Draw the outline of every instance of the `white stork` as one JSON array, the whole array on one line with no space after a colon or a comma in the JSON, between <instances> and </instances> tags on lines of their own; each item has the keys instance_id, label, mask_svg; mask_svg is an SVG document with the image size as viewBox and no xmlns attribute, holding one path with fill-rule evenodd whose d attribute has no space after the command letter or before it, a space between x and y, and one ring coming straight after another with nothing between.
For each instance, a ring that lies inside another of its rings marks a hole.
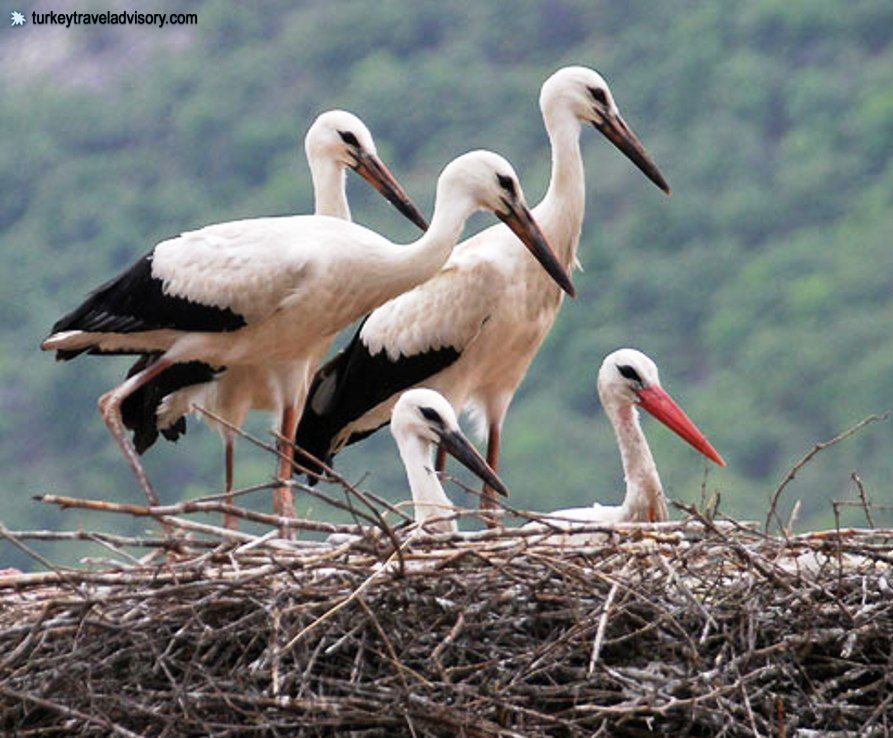
<instances>
[{"instance_id":1,"label":"white stork","mask_svg":"<svg viewBox=\"0 0 893 738\"><path fill-rule=\"evenodd\" d=\"M444 491L433 465L432 452L438 445L464 465L491 488L504 495L509 494L504 484L462 433L451 405L437 392L424 388L416 388L403 393L393 408L390 427L404 464L413 499L415 520L420 526L432 520L425 528L435 532L456 532L458 528L455 520L447 519L452 511L452 504Z\"/></svg>"},{"instance_id":2,"label":"white stork","mask_svg":"<svg viewBox=\"0 0 893 738\"><path fill-rule=\"evenodd\" d=\"M444 491L433 464L432 455L436 446L442 448L463 464L491 488L503 495L508 495L508 491L503 483L461 431L455 413L449 403L437 392L423 387L405 391L393 408L390 427L404 465L412 496L415 523L421 528L434 533L452 533L458 531L458 524L451 517L454 507ZM327 544L338 545L357 540L357 535L335 533L327 537Z\"/></svg>"},{"instance_id":3,"label":"white stork","mask_svg":"<svg viewBox=\"0 0 893 738\"><path fill-rule=\"evenodd\" d=\"M509 231L498 224L463 242L433 279L377 309L359 330L350 345L317 373L296 438L297 445L327 462L347 443L358 441L388 422L390 411L400 392L420 383L443 394L458 413L469 406L475 411L488 435L488 464L497 469L501 428L511 400L554 321L562 303L562 293L541 275L532 259L515 245ZM553 74L541 87L540 105L552 149L552 173L548 192L533 212L566 270L575 264L584 211L584 175L579 141L582 123L592 123L666 193L670 188L622 117L605 81L594 70L570 66ZM442 454L437 467L443 470Z\"/></svg>"},{"instance_id":4,"label":"white stork","mask_svg":"<svg viewBox=\"0 0 893 738\"><path fill-rule=\"evenodd\" d=\"M233 428L241 427L250 409L275 411L277 403L271 370L264 364L234 366L223 372L217 372L207 364L193 362L177 365L142 386L123 402L121 408L124 425L133 432L133 442L137 453L142 454L153 445L160 432L169 440L176 441L186 430L185 416L196 406L206 409L226 422L219 424L205 416L204 420L217 427L223 438L225 447L225 484L228 503L233 486L233 455L235 435ZM314 188L315 214L351 220L346 192L345 169L352 168L378 190L403 214L424 231L427 227L427 222L379 158L371 132L357 116L343 110L330 110L319 115L306 134L304 146ZM155 357L140 357L131 369L130 376L144 369ZM227 514L225 521L227 527L235 527L236 519Z\"/></svg>"},{"instance_id":5,"label":"white stork","mask_svg":"<svg viewBox=\"0 0 893 738\"><path fill-rule=\"evenodd\" d=\"M705 456L721 466L725 466L724 460L679 406L661 386L657 366L648 356L634 349L624 348L609 354L604 360L598 374L597 387L599 398L613 427L620 451L627 491L620 506L604 506L596 502L593 506L557 510L542 516L553 527L567 529L581 523L610 525L625 522L660 522L669 518L661 481L648 442L640 426L638 408L642 408L668 427Z\"/></svg>"},{"instance_id":6,"label":"white stork","mask_svg":"<svg viewBox=\"0 0 893 738\"><path fill-rule=\"evenodd\" d=\"M98 400L101 413L151 503L158 501L122 422L120 405L130 394L177 363L200 362L216 367L266 365L281 424L279 479L290 476L293 449L287 439L293 437L315 362L338 331L393 297L430 278L443 265L458 240L467 218L478 209L490 209L511 226L548 272L570 292L571 284L525 204L520 185L510 163L492 152L478 151L463 155L446 166L438 180L434 213L429 230L416 242L400 246L361 226L326 216L299 216L264 218L212 225L157 244L145 257L91 294L82 305L58 321L41 348L57 351L57 359L69 359L81 353L158 353L158 359ZM290 488L284 486L275 493L275 509L279 515L294 515Z\"/></svg>"}]
</instances>

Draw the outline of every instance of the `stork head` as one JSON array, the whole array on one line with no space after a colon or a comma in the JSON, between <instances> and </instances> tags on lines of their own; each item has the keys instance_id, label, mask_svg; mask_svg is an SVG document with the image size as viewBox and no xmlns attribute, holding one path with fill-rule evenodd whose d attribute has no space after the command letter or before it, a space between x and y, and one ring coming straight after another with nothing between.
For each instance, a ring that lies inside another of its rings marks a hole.
<instances>
[{"instance_id":1,"label":"stork head","mask_svg":"<svg viewBox=\"0 0 893 738\"><path fill-rule=\"evenodd\" d=\"M608 85L598 72L578 65L560 69L547 79L541 88L540 107L547 121L558 110L568 110L582 122L590 123L618 148L655 184L666 193L670 194L670 188L659 170L633 132L623 119Z\"/></svg>"},{"instance_id":2,"label":"stork head","mask_svg":"<svg viewBox=\"0 0 893 738\"><path fill-rule=\"evenodd\" d=\"M398 443L402 445L414 438L430 445L439 444L453 457L471 471L490 487L505 496L509 495L507 488L461 431L454 410L442 395L433 390L422 388L405 391L395 405L391 417L391 431Z\"/></svg>"},{"instance_id":3,"label":"stork head","mask_svg":"<svg viewBox=\"0 0 893 738\"><path fill-rule=\"evenodd\" d=\"M427 230L427 221L392 174L378 156L371 132L357 116L342 110L330 110L319 115L309 129L305 138L305 151L309 161L328 160L341 167L350 167L374 187L406 217L423 230Z\"/></svg>"},{"instance_id":4,"label":"stork head","mask_svg":"<svg viewBox=\"0 0 893 738\"><path fill-rule=\"evenodd\" d=\"M571 297L575 296L575 290L569 276L552 249L528 208L518 177L510 163L502 157L490 151L478 150L460 156L445 167L439 178L437 196L438 201L465 202L468 210L490 210L510 228L555 282Z\"/></svg>"},{"instance_id":5,"label":"stork head","mask_svg":"<svg viewBox=\"0 0 893 738\"><path fill-rule=\"evenodd\" d=\"M672 430L705 456L721 466L725 466L724 460L679 406L661 386L657 365L647 356L635 349L625 348L609 354L602 363L598 376L598 394L605 408L634 405L642 408Z\"/></svg>"}]
</instances>

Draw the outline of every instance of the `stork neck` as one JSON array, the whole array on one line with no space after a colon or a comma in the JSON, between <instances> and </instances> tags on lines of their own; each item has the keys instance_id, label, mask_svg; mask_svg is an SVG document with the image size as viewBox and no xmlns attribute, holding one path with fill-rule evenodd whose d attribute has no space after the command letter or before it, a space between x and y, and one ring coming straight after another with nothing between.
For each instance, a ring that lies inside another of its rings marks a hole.
<instances>
[{"instance_id":1,"label":"stork neck","mask_svg":"<svg viewBox=\"0 0 893 738\"><path fill-rule=\"evenodd\" d=\"M309 162L314 190L315 206L315 214L333 217L350 221L351 215L346 195L345 166L329 158L310 157Z\"/></svg>"},{"instance_id":2,"label":"stork neck","mask_svg":"<svg viewBox=\"0 0 893 738\"><path fill-rule=\"evenodd\" d=\"M449 514L451 502L445 493L439 480L436 475L432 461L432 444L416 436L411 436L398 439L398 447L405 467L414 505L414 515L416 523L422 523L432 518L443 517ZM456 529L454 524L451 528Z\"/></svg>"},{"instance_id":3,"label":"stork neck","mask_svg":"<svg viewBox=\"0 0 893 738\"><path fill-rule=\"evenodd\" d=\"M546 194L533 213L545 232L560 261L568 269L574 265L585 211L585 178L580 146L581 123L577 117L567 109L544 111L544 121L551 145L552 166L550 183Z\"/></svg>"},{"instance_id":4,"label":"stork neck","mask_svg":"<svg viewBox=\"0 0 893 738\"><path fill-rule=\"evenodd\" d=\"M668 516L661 483L650 448L640 425L638 410L633 404L606 404L620 450L626 486L626 493L621 508L622 520L642 522L666 520Z\"/></svg>"},{"instance_id":5,"label":"stork neck","mask_svg":"<svg viewBox=\"0 0 893 738\"><path fill-rule=\"evenodd\" d=\"M478 208L469 198L458 192L453 193L443 192L439 190L432 219L429 227L422 237L413 243L393 251L395 263L391 265L390 274L398 287L402 286L401 293L429 279L443 266L460 237L467 218Z\"/></svg>"}]
</instances>

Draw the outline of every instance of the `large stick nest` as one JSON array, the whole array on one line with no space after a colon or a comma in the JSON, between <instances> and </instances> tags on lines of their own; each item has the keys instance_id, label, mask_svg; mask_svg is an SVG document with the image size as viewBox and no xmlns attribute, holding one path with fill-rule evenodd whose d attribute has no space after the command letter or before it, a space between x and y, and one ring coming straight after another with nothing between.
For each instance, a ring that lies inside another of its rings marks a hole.
<instances>
[{"instance_id":1,"label":"large stick nest","mask_svg":"<svg viewBox=\"0 0 893 738\"><path fill-rule=\"evenodd\" d=\"M708 735L886 735L893 729L893 609L889 564L893 559L893 530L849 530L774 538L734 524L699 519L682 524L633 525L572 547L531 530L431 535L399 529L332 546L249 536L211 538L145 562L98 571L64 570L0 577L0 730L10 735L241 736L329 735L337 732L360 736L637 736L669 733Z\"/></svg>"}]
</instances>

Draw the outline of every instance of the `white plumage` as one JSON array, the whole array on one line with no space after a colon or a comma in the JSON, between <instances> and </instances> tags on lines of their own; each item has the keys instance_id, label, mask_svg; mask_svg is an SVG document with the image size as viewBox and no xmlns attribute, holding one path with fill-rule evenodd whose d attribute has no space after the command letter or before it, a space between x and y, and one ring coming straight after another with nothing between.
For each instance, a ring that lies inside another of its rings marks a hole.
<instances>
[{"instance_id":1,"label":"white plumage","mask_svg":"<svg viewBox=\"0 0 893 738\"><path fill-rule=\"evenodd\" d=\"M360 332L361 339L372 355L384 351L391 360L396 362L402 357L447 347L466 349L480 333L486 320L497 309L500 299L505 296L510 274L507 268L506 249L493 248L494 254L467 248L470 241L465 241L461 254L454 254L445 266L422 289L418 288L404 294L405 299L391 300L372 313Z\"/></svg>"},{"instance_id":2,"label":"white plumage","mask_svg":"<svg viewBox=\"0 0 893 738\"><path fill-rule=\"evenodd\" d=\"M638 408L644 409L670 428L705 456L723 467L725 462L703 435L661 386L657 367L651 359L637 350L628 348L609 353L600 367L597 384L599 398L613 427L621 455L626 488L624 500L620 506L607 506L595 503L591 506L555 510L541 517L549 524L531 523L524 527L541 526L545 530L557 528L569 531L577 524L608 525L625 522L660 522L668 519L667 505L658 471L647 440L641 429ZM591 534L571 534L560 538L565 543L581 544L592 538Z\"/></svg>"},{"instance_id":3,"label":"white plumage","mask_svg":"<svg viewBox=\"0 0 893 738\"><path fill-rule=\"evenodd\" d=\"M403 360L445 347L455 349L452 355L445 351L444 364L425 377L414 377L414 384L422 384L441 393L458 412L470 408L476 411L489 438L488 463L497 469L499 436L509 404L556 317L564 295L547 277L505 227L497 224L460 244L436 277L382 306L370 316L349 350L374 356L384 351L393 364L392 374L399 375ZM533 211L566 271L574 267L584 212L584 177L579 141L582 122L592 122L659 186L669 192L666 183L622 118L605 81L594 71L580 67L567 67L553 74L542 86L540 105L552 147L552 174L548 193ZM340 409L329 413L337 422L324 418L316 425L306 419L298 430L297 444L309 446L324 456L331 456L352 439L386 424L400 391L371 406ZM344 381L359 381L345 373Z\"/></svg>"},{"instance_id":4,"label":"white plumage","mask_svg":"<svg viewBox=\"0 0 893 738\"><path fill-rule=\"evenodd\" d=\"M319 115L307 132L304 145L314 187L315 213L350 221L350 210L346 193L346 169L354 169L393 202L400 211L423 229L428 226L423 217L378 157L372 134L359 118L347 111L333 110ZM242 427L249 410L275 411L283 402L277 395L275 373L266 364L234 365L210 382L190 384L180 389L167 389L157 408L156 417L124 418L129 427L154 426L156 430L169 430L196 407L201 407L224 421L220 424L204 415L200 417L219 429L225 442L225 483L227 494L232 490L234 428ZM194 255L176 251L172 260L160 262L157 248L152 271L166 281L171 291L186 295L197 295L210 289L198 279L198 274L220 267L214 261L227 258L225 245L219 254L207 254L208 248L196 248ZM253 262L249 264L230 264L228 269L248 268L263 278L292 283L296 275L276 272L274 265ZM253 309L264 310L255 297L260 292L252 279L253 304L240 306L236 311L246 315ZM237 305L239 295L233 295L225 300L217 293L208 296L226 304ZM236 519L227 516L226 525L235 527ZM228 231L238 233L238 224L230 224ZM144 412L156 412L154 404L150 403ZM275 259L276 255L272 250L265 255ZM178 264L177 257L188 263ZM142 412L144 405L136 405Z\"/></svg>"},{"instance_id":5,"label":"white plumage","mask_svg":"<svg viewBox=\"0 0 893 738\"><path fill-rule=\"evenodd\" d=\"M433 449L439 444L486 483L503 494L508 493L501 481L462 433L452 407L441 395L429 389L417 388L403 393L392 411L391 430L404 464L413 499L415 522L431 532L454 532L458 530L457 522L450 517L455 509L445 493L432 464Z\"/></svg>"},{"instance_id":6,"label":"white plumage","mask_svg":"<svg viewBox=\"0 0 893 738\"><path fill-rule=\"evenodd\" d=\"M266 218L210 226L164 243L114 281L103 286L73 313L60 320L42 347L67 358L79 351L160 352L160 359L99 400L102 413L150 500L156 499L121 421L120 404L127 396L178 362L198 361L217 366L267 365L285 437L292 438L314 364L337 332L391 298L431 277L443 264L458 239L468 215L479 209L489 209L509 220L521 221L528 246L544 260L555 259L527 210L515 172L502 156L480 150L460 157L446 167L438 180L435 210L430 229L415 243L399 246L358 225L325 216ZM290 514L290 493L284 487L277 496L277 511ZM290 473L290 445L283 444L279 476Z\"/></svg>"}]
</instances>

